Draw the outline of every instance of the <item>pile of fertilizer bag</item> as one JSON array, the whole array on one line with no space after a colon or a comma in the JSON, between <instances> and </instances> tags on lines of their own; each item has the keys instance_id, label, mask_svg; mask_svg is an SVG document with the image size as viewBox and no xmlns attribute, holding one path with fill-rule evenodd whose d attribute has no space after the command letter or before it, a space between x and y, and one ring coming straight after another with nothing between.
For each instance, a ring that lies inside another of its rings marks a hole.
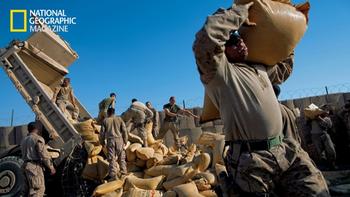
<instances>
[{"instance_id":1,"label":"pile of fertilizer bag","mask_svg":"<svg viewBox=\"0 0 350 197\"><path fill-rule=\"evenodd\" d=\"M217 185L217 177L215 169L224 170L221 154L224 144L224 136L219 134L206 132L202 134L196 144L188 145L188 138L185 136L180 139L181 148L166 147L161 140L155 140L152 134L152 123L146 124L148 147L142 147L142 140L129 132L130 138L126 150L126 155L128 175L119 180L108 182L104 181L108 174L108 163L105 158L106 153L98 139L98 135L100 128L93 120L88 120L83 122L75 124L75 128L81 135L84 141L84 146L89 156L82 172L82 178L103 183L96 188L93 195L96 196L131 196L217 196L214 189Z\"/></svg>"}]
</instances>

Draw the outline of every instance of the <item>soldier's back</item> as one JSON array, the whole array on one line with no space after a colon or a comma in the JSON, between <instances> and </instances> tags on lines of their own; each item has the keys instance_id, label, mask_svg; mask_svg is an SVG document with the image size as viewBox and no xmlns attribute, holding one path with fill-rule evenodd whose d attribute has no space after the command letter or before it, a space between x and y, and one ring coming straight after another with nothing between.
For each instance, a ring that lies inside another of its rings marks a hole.
<instances>
[{"instance_id":1,"label":"soldier's back","mask_svg":"<svg viewBox=\"0 0 350 197\"><path fill-rule=\"evenodd\" d=\"M120 133L119 129L123 121L123 119L119 117L113 116L114 117L109 117L104 120L104 123L103 123L106 130L106 138L108 138L121 137L121 133Z\"/></svg>"},{"instance_id":2,"label":"soldier's back","mask_svg":"<svg viewBox=\"0 0 350 197\"><path fill-rule=\"evenodd\" d=\"M40 142L44 143L44 139L40 136L36 134L28 134L22 141L21 145L22 151L22 157L24 161L36 160L40 160L36 147L38 142Z\"/></svg>"}]
</instances>

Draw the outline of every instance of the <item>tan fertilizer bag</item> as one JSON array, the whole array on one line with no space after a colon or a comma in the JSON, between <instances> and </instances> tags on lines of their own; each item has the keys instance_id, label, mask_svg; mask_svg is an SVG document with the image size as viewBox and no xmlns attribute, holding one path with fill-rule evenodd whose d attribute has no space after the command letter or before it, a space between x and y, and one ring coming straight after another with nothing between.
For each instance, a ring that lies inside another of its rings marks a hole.
<instances>
[{"instance_id":1,"label":"tan fertilizer bag","mask_svg":"<svg viewBox=\"0 0 350 197\"><path fill-rule=\"evenodd\" d=\"M235 4L245 4L251 2L255 2L249 12L249 21L256 23L256 27L247 27L243 26L238 30L248 48L248 61L260 63L272 66L288 57L302 38L307 28L308 18L308 12L310 8L309 2L300 5L294 6L285 0L235 0Z\"/></svg>"},{"instance_id":2,"label":"tan fertilizer bag","mask_svg":"<svg viewBox=\"0 0 350 197\"><path fill-rule=\"evenodd\" d=\"M289 0L235 0L235 4L245 4L251 2L255 2L249 12L249 20L257 25L253 27L242 27L238 30L248 48L248 61L260 63L272 66L288 57L294 49L303 36L307 28L308 20L308 14L310 7L309 2L293 6ZM220 113L207 94L205 93L203 110L200 121L202 123L220 119Z\"/></svg>"}]
</instances>

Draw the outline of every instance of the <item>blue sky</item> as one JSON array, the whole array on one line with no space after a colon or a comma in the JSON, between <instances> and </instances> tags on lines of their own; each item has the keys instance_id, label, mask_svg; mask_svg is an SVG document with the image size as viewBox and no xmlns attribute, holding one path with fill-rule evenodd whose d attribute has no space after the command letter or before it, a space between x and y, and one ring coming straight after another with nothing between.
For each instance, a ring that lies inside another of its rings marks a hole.
<instances>
[{"instance_id":1,"label":"blue sky","mask_svg":"<svg viewBox=\"0 0 350 197\"><path fill-rule=\"evenodd\" d=\"M206 16L213 12L219 7L228 7L232 1L226 0L219 1L187 0L166 1L162 0L114 1L101 0L97 1L67 0L7 0L0 3L0 47L4 47L14 38L25 39L30 33L9 33L9 9L64 9L67 15L77 17L77 25L69 26L69 32L60 34L70 43L73 49L77 51L80 57L69 69L76 96L93 115L97 115L97 103L111 92L118 92L117 111L119 114L128 107L131 99L135 97L142 101L151 100L159 110L168 100L169 96L173 95L177 97L178 102L185 100L188 106L202 106L203 89L196 68L191 47L195 34L202 25ZM348 22L350 18L350 0L335 0L331 1L317 0L311 0L310 22L308 31L296 50L296 59L295 68L291 77L282 87L282 96L294 91L302 89L319 88L329 85L349 83L350 67L349 63L350 29ZM21 124L34 119L31 111L1 68L0 75L0 126L9 125L10 110L15 109L15 124ZM298 0L293 3L303 2Z\"/></svg>"}]
</instances>

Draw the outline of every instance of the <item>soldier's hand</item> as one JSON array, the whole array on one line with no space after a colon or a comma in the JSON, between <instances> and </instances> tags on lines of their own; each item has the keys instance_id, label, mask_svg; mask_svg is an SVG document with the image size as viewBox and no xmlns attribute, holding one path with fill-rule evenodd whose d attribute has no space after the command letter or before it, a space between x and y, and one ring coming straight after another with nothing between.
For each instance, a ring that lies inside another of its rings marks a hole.
<instances>
[{"instance_id":1,"label":"soldier's hand","mask_svg":"<svg viewBox=\"0 0 350 197\"><path fill-rule=\"evenodd\" d=\"M254 2L249 2L249 3L241 5L248 10L253 6Z\"/></svg>"},{"instance_id":2,"label":"soldier's hand","mask_svg":"<svg viewBox=\"0 0 350 197\"><path fill-rule=\"evenodd\" d=\"M50 174L52 175L56 174L56 170L53 166L50 170Z\"/></svg>"},{"instance_id":3,"label":"soldier's hand","mask_svg":"<svg viewBox=\"0 0 350 197\"><path fill-rule=\"evenodd\" d=\"M256 26L256 23L255 22L251 22L248 17L243 24L243 26L252 27Z\"/></svg>"},{"instance_id":4,"label":"soldier's hand","mask_svg":"<svg viewBox=\"0 0 350 197\"><path fill-rule=\"evenodd\" d=\"M248 17L244 22L243 25L246 26L251 27L256 26L256 23L250 21ZM254 3L255 2L252 2L242 5L245 9L250 10Z\"/></svg>"}]
</instances>

